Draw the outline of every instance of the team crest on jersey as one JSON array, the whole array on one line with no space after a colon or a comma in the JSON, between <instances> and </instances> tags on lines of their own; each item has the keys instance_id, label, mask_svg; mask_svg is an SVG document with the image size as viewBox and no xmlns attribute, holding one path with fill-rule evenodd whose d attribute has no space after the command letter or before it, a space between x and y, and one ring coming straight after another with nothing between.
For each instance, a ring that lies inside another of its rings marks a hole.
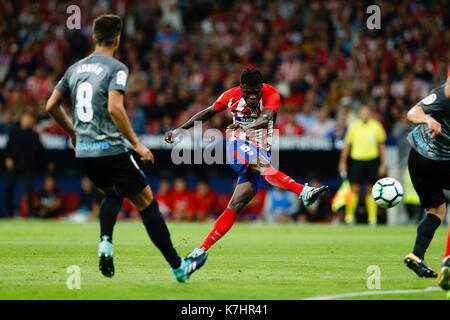
<instances>
[{"instance_id":1,"label":"team crest on jersey","mask_svg":"<svg viewBox=\"0 0 450 320\"><path fill-rule=\"evenodd\" d=\"M122 85L125 86L126 84L127 75L126 75L125 71L121 70L117 73L117 78L116 82L118 85Z\"/></svg>"},{"instance_id":2,"label":"team crest on jersey","mask_svg":"<svg viewBox=\"0 0 450 320\"><path fill-rule=\"evenodd\" d=\"M432 103L436 100L437 96L435 93L432 94L426 97L422 100L422 104L423 103L427 105L431 104Z\"/></svg>"}]
</instances>

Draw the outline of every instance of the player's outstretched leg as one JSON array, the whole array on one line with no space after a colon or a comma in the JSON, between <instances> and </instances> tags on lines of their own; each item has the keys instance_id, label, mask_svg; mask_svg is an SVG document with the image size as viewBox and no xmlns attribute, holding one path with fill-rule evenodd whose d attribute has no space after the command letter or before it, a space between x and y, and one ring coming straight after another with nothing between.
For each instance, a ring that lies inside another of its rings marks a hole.
<instances>
[{"instance_id":1,"label":"player's outstretched leg","mask_svg":"<svg viewBox=\"0 0 450 320\"><path fill-rule=\"evenodd\" d=\"M212 229L202 244L191 253L187 257L196 257L206 252L209 248L226 234L237 220L239 213L250 200L254 197L255 193L251 182L247 181L237 185L232 197L227 207L215 222Z\"/></svg>"},{"instance_id":2,"label":"player's outstretched leg","mask_svg":"<svg viewBox=\"0 0 450 320\"><path fill-rule=\"evenodd\" d=\"M205 239L203 243L191 253L188 257L194 257L199 255L208 250L211 246L225 235L233 225L238 218L238 214L232 210L227 207L225 210L214 223L213 228Z\"/></svg>"},{"instance_id":3,"label":"player's outstretched leg","mask_svg":"<svg viewBox=\"0 0 450 320\"><path fill-rule=\"evenodd\" d=\"M202 267L207 258L207 253L204 253L195 257L189 257L185 259L180 258L172 244L170 237L170 234L163 218L159 210L157 201L154 198L150 205L145 209L140 212L142 217L143 222L152 241L158 248L169 263L176 278L180 282L185 282L190 276L194 272Z\"/></svg>"},{"instance_id":4,"label":"player's outstretched leg","mask_svg":"<svg viewBox=\"0 0 450 320\"><path fill-rule=\"evenodd\" d=\"M107 277L112 277L114 274L115 270L114 270L113 253L112 237L114 226L116 222L118 214L122 206L123 201L123 197L114 197L106 196L102 201L100 206L99 213L100 226L101 230L100 235L101 241L99 245L98 255L99 257L99 269L102 274Z\"/></svg>"},{"instance_id":5,"label":"player's outstretched leg","mask_svg":"<svg viewBox=\"0 0 450 320\"><path fill-rule=\"evenodd\" d=\"M301 198L303 202L306 207L310 207L313 203L325 195L329 191L329 187L325 185L318 188L308 186L308 184L303 185L298 183L287 175L276 169L270 165L266 165L262 170L261 174L266 181L275 186L295 193L299 195L299 199Z\"/></svg>"},{"instance_id":6,"label":"player's outstretched leg","mask_svg":"<svg viewBox=\"0 0 450 320\"><path fill-rule=\"evenodd\" d=\"M302 192L299 196L299 200L300 198L304 201L303 202L306 207L309 207L314 204L314 202L318 200L324 196L329 191L329 187L325 185L317 188L308 186L308 183L306 183Z\"/></svg>"},{"instance_id":7,"label":"player's outstretched leg","mask_svg":"<svg viewBox=\"0 0 450 320\"><path fill-rule=\"evenodd\" d=\"M161 252L170 266L176 278L179 282L184 282L189 278L191 274L202 267L208 257L206 252L196 257L187 257L186 259L182 259L178 254L173 246L168 229L161 213L160 213L157 201L153 197L150 189L148 185L140 194L129 198L139 211L141 215L144 225L151 240Z\"/></svg>"},{"instance_id":8,"label":"player's outstretched leg","mask_svg":"<svg viewBox=\"0 0 450 320\"><path fill-rule=\"evenodd\" d=\"M419 225L417 231L417 235L413 252L405 257L404 261L407 267L411 269L420 277L428 277L435 278L437 277L437 273L429 267L427 265L424 261L424 255L432 240L436 229L438 228L441 223L442 219L438 215L431 213L427 213L424 218ZM439 214L441 210L439 208L435 210Z\"/></svg>"}]
</instances>

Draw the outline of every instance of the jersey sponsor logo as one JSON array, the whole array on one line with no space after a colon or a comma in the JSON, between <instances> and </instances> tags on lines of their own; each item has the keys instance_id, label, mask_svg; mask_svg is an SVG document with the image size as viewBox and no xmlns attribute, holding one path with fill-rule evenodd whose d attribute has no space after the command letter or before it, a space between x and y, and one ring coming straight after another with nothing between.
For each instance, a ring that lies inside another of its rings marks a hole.
<instances>
[{"instance_id":1,"label":"jersey sponsor logo","mask_svg":"<svg viewBox=\"0 0 450 320\"><path fill-rule=\"evenodd\" d=\"M117 73L117 77L116 81L117 85L120 85L125 86L126 84L127 76L125 72L126 71L121 70Z\"/></svg>"},{"instance_id":2,"label":"jersey sponsor logo","mask_svg":"<svg viewBox=\"0 0 450 320\"><path fill-rule=\"evenodd\" d=\"M105 150L110 149L110 145L108 142L104 141L105 142L101 142L83 143L77 143L76 145L76 149L79 150Z\"/></svg>"},{"instance_id":3,"label":"jersey sponsor logo","mask_svg":"<svg viewBox=\"0 0 450 320\"><path fill-rule=\"evenodd\" d=\"M437 96L435 93L432 94L424 98L422 101L423 104L428 105L432 103L436 100Z\"/></svg>"},{"instance_id":4,"label":"jersey sponsor logo","mask_svg":"<svg viewBox=\"0 0 450 320\"><path fill-rule=\"evenodd\" d=\"M251 123L255 121L256 120L255 117L246 117L248 118L240 117L236 117L236 122L241 123Z\"/></svg>"}]
</instances>

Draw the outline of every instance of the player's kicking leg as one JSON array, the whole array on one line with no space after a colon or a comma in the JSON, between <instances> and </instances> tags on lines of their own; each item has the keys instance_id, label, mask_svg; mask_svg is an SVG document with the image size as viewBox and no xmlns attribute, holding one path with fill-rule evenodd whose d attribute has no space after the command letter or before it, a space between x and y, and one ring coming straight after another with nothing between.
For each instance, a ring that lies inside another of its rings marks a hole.
<instances>
[{"instance_id":1,"label":"player's kicking leg","mask_svg":"<svg viewBox=\"0 0 450 320\"><path fill-rule=\"evenodd\" d=\"M158 203L153 197L150 187L146 186L143 190L136 195L129 197L130 201L134 204L140 213L147 232L151 240L161 252L170 266L176 278L179 282L183 282L187 280L191 274L202 267L207 258L207 252L193 257L188 257L184 259L179 256L172 244L169 231L166 225L162 215L159 210Z\"/></svg>"},{"instance_id":2,"label":"player's kicking leg","mask_svg":"<svg viewBox=\"0 0 450 320\"><path fill-rule=\"evenodd\" d=\"M213 228L203 243L190 254L191 257L205 252L229 230L237 219L239 213L242 209L254 196L261 186L261 176L272 185L297 193L307 207L311 206L313 203L325 195L329 191L329 186L323 186L319 188L310 187L307 185L302 185L296 182L288 176L272 167L267 159L260 157L255 161L249 162L248 175L252 181L246 181L238 185L227 208L223 213L216 221ZM246 162L246 159L239 159L243 162Z\"/></svg>"},{"instance_id":3,"label":"player's kicking leg","mask_svg":"<svg viewBox=\"0 0 450 320\"><path fill-rule=\"evenodd\" d=\"M272 185L292 192L296 193L303 202L306 207L310 207L314 202L318 200L322 197L329 191L329 187L325 185L317 188L308 186L308 184L303 185L298 183L287 175L271 166L269 162L264 157L260 156L251 163L250 170L258 173L268 182Z\"/></svg>"}]
</instances>

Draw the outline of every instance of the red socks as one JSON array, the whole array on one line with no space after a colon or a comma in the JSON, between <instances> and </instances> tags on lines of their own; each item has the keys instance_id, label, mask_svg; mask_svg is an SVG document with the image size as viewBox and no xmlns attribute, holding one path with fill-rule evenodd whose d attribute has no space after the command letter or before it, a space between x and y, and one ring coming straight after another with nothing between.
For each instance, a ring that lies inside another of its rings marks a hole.
<instances>
[{"instance_id":1,"label":"red socks","mask_svg":"<svg viewBox=\"0 0 450 320\"><path fill-rule=\"evenodd\" d=\"M269 165L265 169L262 174L263 178L271 184L275 186L295 193L300 195L303 189L303 185L296 182L291 178L285 174L279 171L273 167Z\"/></svg>"},{"instance_id":2,"label":"red socks","mask_svg":"<svg viewBox=\"0 0 450 320\"><path fill-rule=\"evenodd\" d=\"M450 256L450 227L449 225L449 229L447 237L446 251L444 257L444 258L448 256Z\"/></svg>"},{"instance_id":3,"label":"red socks","mask_svg":"<svg viewBox=\"0 0 450 320\"><path fill-rule=\"evenodd\" d=\"M210 247L227 233L229 229L233 226L234 222L238 219L238 214L227 208L217 220L214 224L213 228L199 248L204 248L206 252ZM266 167L262 174L263 178L273 185L280 188L293 192L300 195L302 191L304 186L294 181L293 179L269 165L270 166Z\"/></svg>"},{"instance_id":4,"label":"red socks","mask_svg":"<svg viewBox=\"0 0 450 320\"><path fill-rule=\"evenodd\" d=\"M222 215L218 218L214 224L213 228L204 241L198 248L204 248L206 252L213 244L226 234L229 229L233 226L234 222L238 219L238 215L230 209L226 208Z\"/></svg>"}]
</instances>

